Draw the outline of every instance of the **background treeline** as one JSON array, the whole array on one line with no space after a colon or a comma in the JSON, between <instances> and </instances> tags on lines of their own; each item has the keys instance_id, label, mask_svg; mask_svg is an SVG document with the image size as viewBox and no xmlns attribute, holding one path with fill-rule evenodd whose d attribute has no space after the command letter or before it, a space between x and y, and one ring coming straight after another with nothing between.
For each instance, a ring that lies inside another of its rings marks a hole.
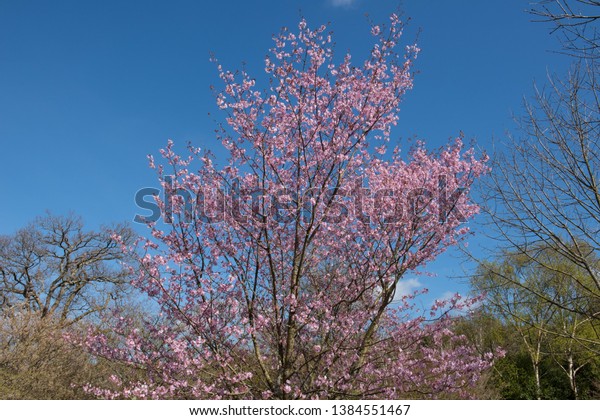
<instances>
[{"instance_id":1,"label":"background treeline","mask_svg":"<svg viewBox=\"0 0 600 420\"><path fill-rule=\"evenodd\" d=\"M142 303L127 287L130 273L119 267L126 257L109 233L86 231L78 217L46 215L13 235L0 238L0 295L2 302L0 313L0 399L66 399L93 398L85 390L86 385L101 386L108 383L112 374L131 378L144 373L132 367L90 356L76 344L90 327L103 329L103 317L110 316L117 306L139 329L145 324L135 321L145 316ZM550 248L539 248L533 258L518 252L507 253L495 262L482 262L471 280L474 293L486 293L486 300L472 312L459 318L455 328L467 337L482 353L493 352L501 356L479 384L475 394L478 398L529 399L584 399L600 397L600 303L590 276L576 264ZM130 229L114 225L110 230L117 231L127 242L133 235Z\"/></svg>"},{"instance_id":2,"label":"background treeline","mask_svg":"<svg viewBox=\"0 0 600 420\"><path fill-rule=\"evenodd\" d=\"M499 398L512 399L583 399L600 397L600 322L598 315L600 301L591 291L595 290L590 278L575 264L557 253L555 249L538 249L534 259L522 253L507 254L499 261L492 263L482 263L472 279L473 289L485 294L486 298L482 306L461 322L461 329L482 352L501 348L505 356L497 361L489 377L486 388Z\"/></svg>"},{"instance_id":3,"label":"background treeline","mask_svg":"<svg viewBox=\"0 0 600 420\"><path fill-rule=\"evenodd\" d=\"M88 383L102 384L113 373L122 368L113 363L93 358L78 347L67 336L82 336L90 325L102 329L102 320L115 306L128 307L132 301L128 292L128 273L120 264L126 260L120 247L113 238L111 232L117 232L126 242L132 238L132 230L123 226L106 227L99 232L85 230L80 217L47 215L37 219L14 234L0 237L0 398L5 399L60 399L89 398L82 386ZM130 315L141 314L140 310L131 310Z\"/></svg>"}]
</instances>

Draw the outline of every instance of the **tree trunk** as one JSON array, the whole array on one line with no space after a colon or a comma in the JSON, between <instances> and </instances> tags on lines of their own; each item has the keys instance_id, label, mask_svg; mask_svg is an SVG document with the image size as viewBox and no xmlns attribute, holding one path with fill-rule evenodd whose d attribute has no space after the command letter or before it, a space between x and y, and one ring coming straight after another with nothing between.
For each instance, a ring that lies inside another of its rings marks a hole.
<instances>
[{"instance_id":1,"label":"tree trunk","mask_svg":"<svg viewBox=\"0 0 600 420\"><path fill-rule=\"evenodd\" d=\"M573 397L576 401L578 398L578 390L576 380L576 370L574 366L573 355L569 353L568 360L568 375L571 389Z\"/></svg>"},{"instance_id":2,"label":"tree trunk","mask_svg":"<svg viewBox=\"0 0 600 420\"><path fill-rule=\"evenodd\" d=\"M536 398L541 401L541 386L540 377L539 364L538 360L533 362L533 367L535 379L536 389Z\"/></svg>"}]
</instances>

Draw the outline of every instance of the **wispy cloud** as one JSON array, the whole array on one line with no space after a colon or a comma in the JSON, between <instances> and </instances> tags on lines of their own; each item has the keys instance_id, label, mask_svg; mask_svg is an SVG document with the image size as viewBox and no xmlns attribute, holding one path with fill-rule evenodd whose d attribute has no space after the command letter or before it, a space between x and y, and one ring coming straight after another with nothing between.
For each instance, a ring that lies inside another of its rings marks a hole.
<instances>
[{"instance_id":1,"label":"wispy cloud","mask_svg":"<svg viewBox=\"0 0 600 420\"><path fill-rule=\"evenodd\" d=\"M329 0L330 4L335 7L349 7L355 5L357 2L357 0Z\"/></svg>"},{"instance_id":2,"label":"wispy cloud","mask_svg":"<svg viewBox=\"0 0 600 420\"><path fill-rule=\"evenodd\" d=\"M397 301L401 300L403 296L407 296L423 286L421 282L420 282L418 278L410 278L406 280L401 280L397 285L394 297L394 300Z\"/></svg>"}]
</instances>

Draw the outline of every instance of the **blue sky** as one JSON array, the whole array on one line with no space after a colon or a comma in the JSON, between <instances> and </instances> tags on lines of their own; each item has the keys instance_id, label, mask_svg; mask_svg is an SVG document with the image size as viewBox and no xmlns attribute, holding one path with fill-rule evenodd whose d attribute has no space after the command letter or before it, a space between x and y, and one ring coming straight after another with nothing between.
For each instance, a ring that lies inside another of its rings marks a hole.
<instances>
[{"instance_id":1,"label":"blue sky","mask_svg":"<svg viewBox=\"0 0 600 420\"><path fill-rule=\"evenodd\" d=\"M220 150L212 133L219 115L209 86L219 84L214 64L208 61L212 52L226 68L235 69L246 63L247 70L260 79L266 50L271 47L271 37L283 26L295 26L302 15L312 26L330 22L339 54L350 50L356 58L364 57L369 47L369 21L386 22L388 14L399 9L412 19L404 37L407 44L417 41L422 50L415 67L419 70L414 88L405 99L395 136L402 139L417 136L436 149L462 131L481 148L491 150L492 140L501 141L508 130L514 129L511 113L520 113L523 97L532 95L534 80L543 85L548 71L564 73L569 59L551 51L559 49L546 24L531 23L528 0L481 1L407 0L403 2L380 0L158 1L0 1L0 197L0 234L11 233L47 210L59 214L71 211L81 215L91 229L109 222L130 221L138 211L132 198L139 188L156 185L155 175L147 166L146 154L156 154L169 138L180 144L190 141L199 147ZM457 266L448 255L430 268L442 277L450 275ZM438 284L437 294L453 287Z\"/></svg>"}]
</instances>

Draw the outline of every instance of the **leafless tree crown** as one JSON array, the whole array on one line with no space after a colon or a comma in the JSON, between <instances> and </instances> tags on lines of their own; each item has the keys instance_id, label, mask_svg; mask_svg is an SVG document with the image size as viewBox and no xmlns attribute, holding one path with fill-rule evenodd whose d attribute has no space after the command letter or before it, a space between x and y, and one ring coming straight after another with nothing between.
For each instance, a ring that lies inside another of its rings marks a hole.
<instances>
[{"instance_id":1,"label":"leafless tree crown","mask_svg":"<svg viewBox=\"0 0 600 420\"><path fill-rule=\"evenodd\" d=\"M112 229L105 228L98 232L84 230L82 222L78 217L71 216L65 217L48 215L37 219L28 226L9 236L0 236L0 300L3 310L12 307L21 306L28 311L38 313L42 317L54 316L63 321L75 322L107 306L110 300L116 296L123 285L127 274L121 267L119 263L124 257L120 246L112 234L120 235L126 242L132 237L132 230L123 226L117 226Z\"/></svg>"}]
</instances>

